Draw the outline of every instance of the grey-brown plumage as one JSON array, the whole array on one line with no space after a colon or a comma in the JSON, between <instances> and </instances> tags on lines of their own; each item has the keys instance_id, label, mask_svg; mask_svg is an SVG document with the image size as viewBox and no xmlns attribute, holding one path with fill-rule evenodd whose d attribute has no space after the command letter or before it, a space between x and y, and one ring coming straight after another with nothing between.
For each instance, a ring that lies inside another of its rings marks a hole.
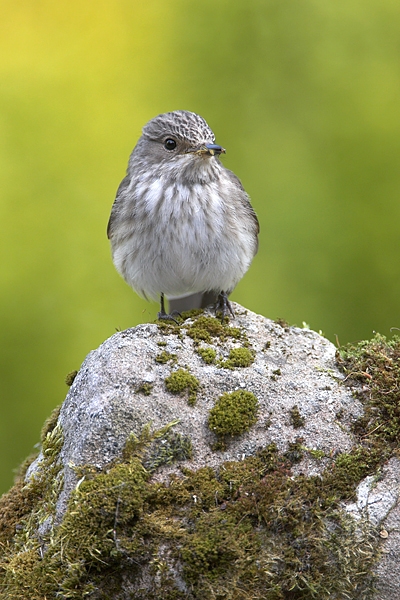
<instances>
[{"instance_id":1,"label":"grey-brown plumage","mask_svg":"<svg viewBox=\"0 0 400 600\"><path fill-rule=\"evenodd\" d=\"M111 244L114 264L127 283L140 295L147 299L161 297L161 317L166 317L164 306L164 294L170 301L170 308L181 310L193 307L194 299L188 301L188 296L197 295L196 305L200 305L204 292L209 299L216 297L224 317L228 309L232 312L227 298L247 270L257 250L259 227L257 217L239 179L219 161L219 155L226 151L216 144L213 133L203 118L193 112L175 111L159 115L147 123L130 157L126 176L120 184L112 209L107 231Z\"/></svg>"}]
</instances>

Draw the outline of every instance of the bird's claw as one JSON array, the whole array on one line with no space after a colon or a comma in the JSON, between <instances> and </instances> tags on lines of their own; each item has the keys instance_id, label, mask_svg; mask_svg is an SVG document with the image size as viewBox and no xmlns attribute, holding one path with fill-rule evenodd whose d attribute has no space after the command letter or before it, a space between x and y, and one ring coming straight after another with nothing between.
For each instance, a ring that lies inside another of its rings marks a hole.
<instances>
[{"instance_id":1,"label":"bird's claw","mask_svg":"<svg viewBox=\"0 0 400 600\"><path fill-rule=\"evenodd\" d=\"M179 324L179 322L173 317L178 316L181 318L182 318L182 314L177 311L172 311L172 313L171 314L167 314L165 311L163 312L160 311L157 316L158 319L161 320L169 320L174 321L178 326Z\"/></svg>"},{"instance_id":2,"label":"bird's claw","mask_svg":"<svg viewBox=\"0 0 400 600\"><path fill-rule=\"evenodd\" d=\"M223 322L226 316L230 313L232 317L236 317L232 307L230 302L229 302L227 294L225 292L221 292L218 296L217 302L215 305L215 315L220 309L221 313L221 321Z\"/></svg>"}]
</instances>

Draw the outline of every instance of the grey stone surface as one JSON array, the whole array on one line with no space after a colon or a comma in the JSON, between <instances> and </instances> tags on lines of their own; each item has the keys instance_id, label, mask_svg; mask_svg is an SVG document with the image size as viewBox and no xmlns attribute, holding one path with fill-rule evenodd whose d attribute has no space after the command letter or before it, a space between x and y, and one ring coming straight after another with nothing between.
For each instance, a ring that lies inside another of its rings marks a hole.
<instances>
[{"instance_id":1,"label":"grey stone surface","mask_svg":"<svg viewBox=\"0 0 400 600\"><path fill-rule=\"evenodd\" d=\"M182 335L166 334L155 324L145 324L115 334L87 356L69 392L61 410L60 419L64 434L64 444L61 455L64 474L64 488L57 505L56 523L62 518L70 492L77 484L77 478L72 466L88 463L102 468L119 455L130 433L139 434L148 422L155 430L179 418L175 431L190 436L193 444L193 458L184 464L192 469L207 466L215 467L227 460L237 460L255 453L257 449L274 441L282 452L300 435L306 448L324 451L327 455L350 450L354 441L348 425L362 414L362 405L342 383L343 376L335 364L335 346L312 330L293 327L287 328L235 304L236 317L230 325L244 329L251 348L256 352L252 366L232 370L206 364L194 350L194 341L184 333L192 321L186 321L181 328ZM398 503L400 479L398 459L392 459L379 478L369 477L358 486L358 501L346 508L355 519L365 518L390 535L382 537L383 553L379 569L379 600L393 600L400 597L399 530L400 517ZM221 393L244 389L254 393L259 402L258 422L248 432L232 440L225 452L210 450L217 437L208 429L208 413ZM187 368L200 382L196 404L190 407L185 396L173 395L166 389L165 378L179 368ZM295 473L316 474L329 464L329 459L314 460L308 456L293 468ZM231 348L242 345L242 341L230 337L222 343L215 337L212 344L220 358L227 358ZM153 477L166 481L172 472L181 473L178 464L158 470ZM294 429L290 416L292 406L297 406L304 419L304 425ZM164 350L177 356L176 362L158 363L155 358ZM144 383L152 385L151 395L146 396L138 391ZM29 468L28 477L38 468L40 458Z\"/></svg>"}]
</instances>

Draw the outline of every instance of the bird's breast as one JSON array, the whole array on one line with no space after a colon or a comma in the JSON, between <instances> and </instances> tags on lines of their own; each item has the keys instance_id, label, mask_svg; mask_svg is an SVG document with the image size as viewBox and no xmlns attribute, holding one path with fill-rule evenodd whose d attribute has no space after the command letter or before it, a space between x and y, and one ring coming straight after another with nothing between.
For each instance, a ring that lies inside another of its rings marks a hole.
<instances>
[{"instance_id":1,"label":"bird's breast","mask_svg":"<svg viewBox=\"0 0 400 600\"><path fill-rule=\"evenodd\" d=\"M155 180L146 182L136 182L136 190L131 189L126 192L135 196L135 208L130 228L125 222L122 244L115 243L114 261L118 269L132 287L147 297L153 297L162 291L168 296L176 296L214 289L231 290L247 269L254 254L254 237L246 220L243 205L230 191L231 182L212 181L206 184L175 181L160 177Z\"/></svg>"}]
</instances>

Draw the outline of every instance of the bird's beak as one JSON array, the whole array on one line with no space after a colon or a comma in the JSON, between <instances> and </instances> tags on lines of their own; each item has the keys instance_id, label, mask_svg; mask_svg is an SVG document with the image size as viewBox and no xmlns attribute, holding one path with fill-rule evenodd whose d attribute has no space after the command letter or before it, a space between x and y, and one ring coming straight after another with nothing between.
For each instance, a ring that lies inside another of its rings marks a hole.
<instances>
[{"instance_id":1,"label":"bird's beak","mask_svg":"<svg viewBox=\"0 0 400 600\"><path fill-rule=\"evenodd\" d=\"M226 153L226 150L222 147L218 145L214 144L205 144L205 152L211 156L218 155L223 154L221 153Z\"/></svg>"},{"instance_id":2,"label":"bird's beak","mask_svg":"<svg viewBox=\"0 0 400 600\"><path fill-rule=\"evenodd\" d=\"M219 145L213 144L205 144L193 150L192 151L192 152L200 155L217 156L223 153L227 153L225 149Z\"/></svg>"}]
</instances>

